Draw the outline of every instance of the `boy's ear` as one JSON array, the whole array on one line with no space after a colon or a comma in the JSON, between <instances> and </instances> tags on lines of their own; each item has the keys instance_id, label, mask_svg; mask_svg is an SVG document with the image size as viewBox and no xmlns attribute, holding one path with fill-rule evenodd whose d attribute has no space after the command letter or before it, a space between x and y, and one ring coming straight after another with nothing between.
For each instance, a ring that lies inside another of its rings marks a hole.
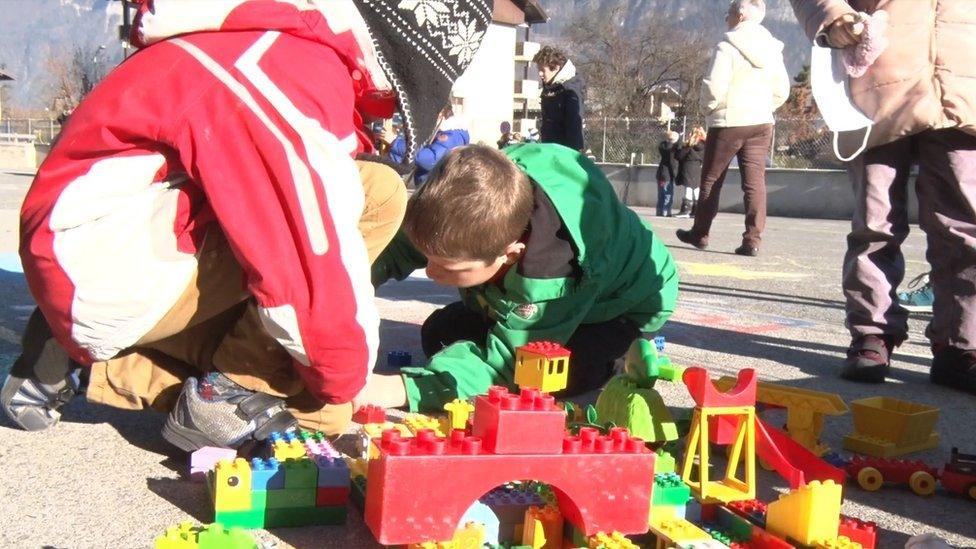
<instances>
[{"instance_id":1,"label":"boy's ear","mask_svg":"<svg viewBox=\"0 0 976 549\"><path fill-rule=\"evenodd\" d=\"M514 264L521 256L526 248L525 244L519 241L515 241L507 246L504 254L506 258L505 263L509 265Z\"/></svg>"}]
</instances>

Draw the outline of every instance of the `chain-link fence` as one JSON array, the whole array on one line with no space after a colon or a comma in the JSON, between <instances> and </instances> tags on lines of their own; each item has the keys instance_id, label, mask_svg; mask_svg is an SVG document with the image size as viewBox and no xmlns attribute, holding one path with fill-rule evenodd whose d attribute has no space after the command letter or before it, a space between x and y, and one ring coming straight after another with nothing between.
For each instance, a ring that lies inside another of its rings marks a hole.
<instances>
[{"instance_id":1,"label":"chain-link fence","mask_svg":"<svg viewBox=\"0 0 976 549\"><path fill-rule=\"evenodd\" d=\"M684 137L696 126L706 126L703 120L684 117L664 123L656 119L640 118L591 118L586 120L584 127L586 145L590 152L599 162L637 164L656 164L659 160L658 146L669 129L679 132ZM768 167L802 169L843 169L842 163L834 157L831 145L831 134L820 119L780 119L775 122L773 140L768 163Z\"/></svg>"},{"instance_id":2,"label":"chain-link fence","mask_svg":"<svg viewBox=\"0 0 976 549\"><path fill-rule=\"evenodd\" d=\"M50 144L60 131L61 127L60 123L52 119L29 119L21 119L3 118L0 122L0 133L8 134L33 135L37 143L46 144Z\"/></svg>"}]
</instances>

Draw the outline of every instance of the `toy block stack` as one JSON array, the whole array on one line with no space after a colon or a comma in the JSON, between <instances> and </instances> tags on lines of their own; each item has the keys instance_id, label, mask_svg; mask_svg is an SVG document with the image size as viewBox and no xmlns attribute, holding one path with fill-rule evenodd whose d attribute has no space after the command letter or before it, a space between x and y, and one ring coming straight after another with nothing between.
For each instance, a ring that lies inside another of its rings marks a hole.
<instances>
[{"instance_id":1,"label":"toy block stack","mask_svg":"<svg viewBox=\"0 0 976 549\"><path fill-rule=\"evenodd\" d=\"M652 504L649 519L651 523L677 518L685 518L686 506L690 498L690 487L684 483L680 475L673 473L659 473L654 475L654 484L652 490Z\"/></svg>"},{"instance_id":2,"label":"toy block stack","mask_svg":"<svg viewBox=\"0 0 976 549\"><path fill-rule=\"evenodd\" d=\"M591 549L637 549L638 545L634 544L630 539L618 532L605 533L601 532L589 538L587 547Z\"/></svg>"},{"instance_id":3,"label":"toy block stack","mask_svg":"<svg viewBox=\"0 0 976 549\"><path fill-rule=\"evenodd\" d=\"M185 521L174 527L169 527L165 533L154 540L154 549L257 549L258 545L248 533L238 528L226 528L220 524L198 526L189 521Z\"/></svg>"},{"instance_id":4,"label":"toy block stack","mask_svg":"<svg viewBox=\"0 0 976 549\"><path fill-rule=\"evenodd\" d=\"M242 458L219 461L210 476L208 485L212 494L216 521L228 526L251 528L341 524L346 520L346 503L350 494L350 472L346 462L321 433L288 433L271 435L270 450L273 456L267 459L255 458L248 462Z\"/></svg>"},{"instance_id":5,"label":"toy block stack","mask_svg":"<svg viewBox=\"0 0 976 549\"><path fill-rule=\"evenodd\" d=\"M498 487L484 494L479 500L481 504L486 505L498 520L497 537L496 543L513 543L522 536L520 532L527 511L531 508L545 505L543 498L536 492L524 484L511 484Z\"/></svg>"}]
</instances>

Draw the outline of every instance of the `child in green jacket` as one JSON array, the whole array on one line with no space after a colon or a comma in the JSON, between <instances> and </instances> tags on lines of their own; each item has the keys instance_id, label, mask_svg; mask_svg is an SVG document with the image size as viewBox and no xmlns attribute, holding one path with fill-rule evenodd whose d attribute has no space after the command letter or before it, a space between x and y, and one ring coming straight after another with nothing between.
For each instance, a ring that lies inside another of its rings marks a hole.
<instances>
[{"instance_id":1,"label":"child in green jacket","mask_svg":"<svg viewBox=\"0 0 976 549\"><path fill-rule=\"evenodd\" d=\"M621 202L600 169L579 152L554 144L515 145L502 151L476 144L452 150L431 173L426 184L411 197L402 229L413 245L426 259L428 276L437 283L460 288L461 301L434 312L422 326L422 345L430 360L426 367L404 368L398 376L373 376L354 404L376 404L388 407L408 405L411 410L439 410L448 401L484 393L492 385L513 385L515 348L536 340L562 342L572 353L568 387L560 396L569 396L598 388L613 374L613 364L642 332L658 331L673 311L678 291L678 276L670 253L649 227ZM378 261L379 281L392 274L402 279L418 257L401 238Z\"/></svg>"}]
</instances>

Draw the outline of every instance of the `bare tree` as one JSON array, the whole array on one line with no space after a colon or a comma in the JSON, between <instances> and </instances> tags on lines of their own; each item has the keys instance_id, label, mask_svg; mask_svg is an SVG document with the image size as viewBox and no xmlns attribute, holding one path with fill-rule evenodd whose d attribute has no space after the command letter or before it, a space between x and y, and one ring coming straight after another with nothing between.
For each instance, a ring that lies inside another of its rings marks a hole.
<instances>
[{"instance_id":1,"label":"bare tree","mask_svg":"<svg viewBox=\"0 0 976 549\"><path fill-rule=\"evenodd\" d=\"M101 56L104 46L76 46L69 52L65 50L51 51L44 65L52 78L52 83L48 93L48 102L52 111L56 113L70 113L84 97L88 94L107 72L108 64L105 56Z\"/></svg>"},{"instance_id":2,"label":"bare tree","mask_svg":"<svg viewBox=\"0 0 976 549\"><path fill-rule=\"evenodd\" d=\"M668 85L682 96L682 110L691 115L698 114L701 80L708 62L708 47L701 32L691 32L677 28L664 18L648 18L629 25L625 24L625 11L620 4L608 7L597 7L581 14L569 26L567 40L573 49L571 54L587 83L587 110L609 117L624 116L639 117L648 115L656 92Z\"/></svg>"}]
</instances>

